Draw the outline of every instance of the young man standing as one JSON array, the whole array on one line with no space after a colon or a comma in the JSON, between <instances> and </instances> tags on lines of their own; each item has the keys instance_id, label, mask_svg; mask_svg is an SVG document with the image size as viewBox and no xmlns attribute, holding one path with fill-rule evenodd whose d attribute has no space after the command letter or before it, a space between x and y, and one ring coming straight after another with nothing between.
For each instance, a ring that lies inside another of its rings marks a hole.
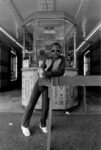
<instances>
[{"instance_id":1,"label":"young man standing","mask_svg":"<svg viewBox=\"0 0 101 150\"><path fill-rule=\"evenodd\" d=\"M48 91L48 87L44 86L40 86L39 83L39 79L38 79L35 84L33 88L29 103L27 107L23 116L21 128L24 135L26 136L30 136L31 134L29 129L29 125L31 117L33 113L33 111L38 100L41 94L42 94L42 110L40 124L39 126L43 133L47 133L48 131L47 132L46 120L48 115L49 105ZM61 46L58 42L52 44L52 50L51 50L49 58L48 58L44 61L45 65L42 66L45 66L41 72L40 69L38 69L39 77L49 78L58 76L62 76L64 74L65 70L65 59L63 55L60 53L62 53Z\"/></svg>"}]
</instances>

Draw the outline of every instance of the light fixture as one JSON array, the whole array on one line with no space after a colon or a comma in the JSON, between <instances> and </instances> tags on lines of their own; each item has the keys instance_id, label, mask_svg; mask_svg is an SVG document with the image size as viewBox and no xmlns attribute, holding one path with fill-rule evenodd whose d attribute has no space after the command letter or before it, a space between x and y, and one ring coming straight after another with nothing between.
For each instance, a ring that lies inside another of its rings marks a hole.
<instances>
[{"instance_id":1,"label":"light fixture","mask_svg":"<svg viewBox=\"0 0 101 150\"><path fill-rule=\"evenodd\" d=\"M7 34L7 30L6 32L2 27L0 27L0 31L4 34L11 40L15 43L21 48L23 48L23 46L18 42L8 33Z\"/></svg>"},{"instance_id":2,"label":"light fixture","mask_svg":"<svg viewBox=\"0 0 101 150\"><path fill-rule=\"evenodd\" d=\"M83 41L76 50L77 53L82 47L83 47L85 43L93 37L98 30L99 32L99 30L101 27L101 20L95 27L87 36L85 39L84 41L83 39Z\"/></svg>"},{"instance_id":3,"label":"light fixture","mask_svg":"<svg viewBox=\"0 0 101 150\"><path fill-rule=\"evenodd\" d=\"M47 26L49 27L45 27L45 29L43 33L46 34L55 34L57 32L55 31L53 26Z\"/></svg>"}]
</instances>

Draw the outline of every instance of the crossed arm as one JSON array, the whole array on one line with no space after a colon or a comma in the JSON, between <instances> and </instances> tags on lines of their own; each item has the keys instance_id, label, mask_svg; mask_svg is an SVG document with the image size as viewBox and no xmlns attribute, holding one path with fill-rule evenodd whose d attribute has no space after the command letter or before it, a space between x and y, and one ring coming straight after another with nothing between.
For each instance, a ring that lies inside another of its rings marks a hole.
<instances>
[{"instance_id":1,"label":"crossed arm","mask_svg":"<svg viewBox=\"0 0 101 150\"><path fill-rule=\"evenodd\" d=\"M51 77L62 76L64 74L65 70L65 60L64 55L62 58L61 56L61 61L59 65L57 70L53 71L52 70L52 69L44 71L43 75L46 77Z\"/></svg>"}]
</instances>

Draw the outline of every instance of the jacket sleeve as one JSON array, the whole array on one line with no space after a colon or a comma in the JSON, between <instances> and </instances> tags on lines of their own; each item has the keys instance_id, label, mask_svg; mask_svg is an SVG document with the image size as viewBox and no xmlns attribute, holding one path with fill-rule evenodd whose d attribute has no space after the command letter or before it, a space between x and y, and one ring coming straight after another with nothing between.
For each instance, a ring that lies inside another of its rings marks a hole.
<instances>
[{"instance_id":1,"label":"jacket sleeve","mask_svg":"<svg viewBox=\"0 0 101 150\"><path fill-rule=\"evenodd\" d=\"M51 77L62 76L64 74L65 70L65 57L63 55L61 58L61 62L57 70L55 71L49 70L51 71L45 71L44 74L46 77Z\"/></svg>"}]
</instances>

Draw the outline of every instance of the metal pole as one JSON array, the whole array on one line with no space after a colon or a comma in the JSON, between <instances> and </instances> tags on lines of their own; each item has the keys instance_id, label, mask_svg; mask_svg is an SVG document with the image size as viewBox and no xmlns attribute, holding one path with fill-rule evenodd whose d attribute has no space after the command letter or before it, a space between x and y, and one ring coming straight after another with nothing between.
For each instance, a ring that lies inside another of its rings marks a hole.
<instances>
[{"instance_id":1,"label":"metal pole","mask_svg":"<svg viewBox=\"0 0 101 150\"><path fill-rule=\"evenodd\" d=\"M52 108L53 94L53 87L52 86L48 88L48 91L50 100L49 107L49 111L48 124L48 129L47 142L47 150L50 150L51 146L51 126L52 112Z\"/></svg>"},{"instance_id":2,"label":"metal pole","mask_svg":"<svg viewBox=\"0 0 101 150\"><path fill-rule=\"evenodd\" d=\"M84 84L83 91L83 96L84 108L84 113L87 113L87 109L86 96L86 86Z\"/></svg>"},{"instance_id":3,"label":"metal pole","mask_svg":"<svg viewBox=\"0 0 101 150\"><path fill-rule=\"evenodd\" d=\"M23 27L23 51L22 49L23 54L22 56L24 59L25 55L25 27Z\"/></svg>"},{"instance_id":4,"label":"metal pole","mask_svg":"<svg viewBox=\"0 0 101 150\"><path fill-rule=\"evenodd\" d=\"M77 67L77 63L76 52L76 28L74 28L74 61L73 68L76 68Z\"/></svg>"},{"instance_id":5,"label":"metal pole","mask_svg":"<svg viewBox=\"0 0 101 150\"><path fill-rule=\"evenodd\" d=\"M34 60L36 60L36 41L35 37L34 28L35 21L33 21L33 48Z\"/></svg>"}]
</instances>

